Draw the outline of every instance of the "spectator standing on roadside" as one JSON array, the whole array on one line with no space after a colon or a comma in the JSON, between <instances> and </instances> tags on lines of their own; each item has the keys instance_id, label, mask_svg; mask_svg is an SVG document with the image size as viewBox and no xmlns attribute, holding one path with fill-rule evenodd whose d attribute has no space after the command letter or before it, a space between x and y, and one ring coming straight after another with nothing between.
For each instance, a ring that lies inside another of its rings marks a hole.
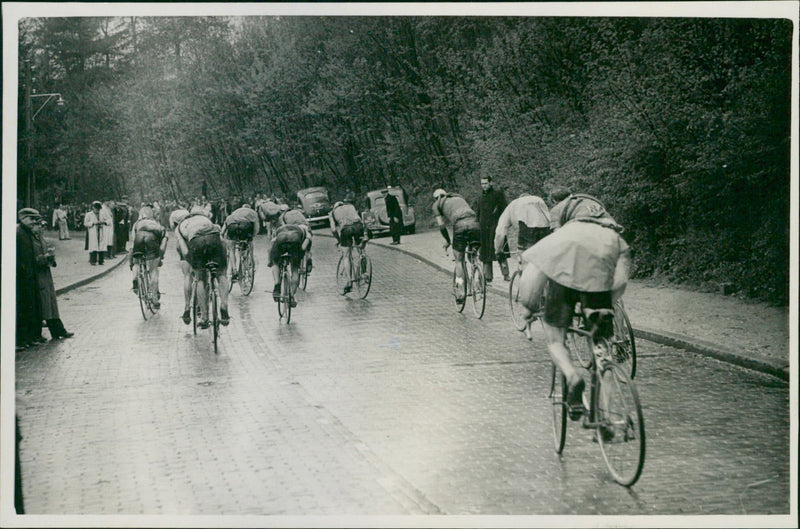
<instances>
[{"instance_id":1,"label":"spectator standing on roadside","mask_svg":"<svg viewBox=\"0 0 800 529\"><path fill-rule=\"evenodd\" d=\"M391 193L392 186L388 186L382 193L384 196L384 201L389 222L389 231L392 238L391 245L399 245L402 231L403 229L403 213L398 200L396 196Z\"/></svg>"},{"instance_id":2,"label":"spectator standing on roadside","mask_svg":"<svg viewBox=\"0 0 800 529\"><path fill-rule=\"evenodd\" d=\"M94 201L90 211L85 214L84 221L84 225L87 230L87 238L86 249L89 253L89 261L91 265L103 265L106 251L104 231L110 229L109 225L103 219L101 215L102 204L98 201Z\"/></svg>"},{"instance_id":3,"label":"spectator standing on roadside","mask_svg":"<svg viewBox=\"0 0 800 529\"><path fill-rule=\"evenodd\" d=\"M124 253L126 250L126 246L129 239L129 234L131 229L130 220L130 214L129 207L126 202L128 196L123 196L122 201L116 202L114 209L114 220L115 250L116 253Z\"/></svg>"},{"instance_id":4,"label":"spectator standing on roadside","mask_svg":"<svg viewBox=\"0 0 800 529\"><path fill-rule=\"evenodd\" d=\"M484 275L487 282L491 282L493 278L493 262L496 258L499 262L504 279L509 282L509 271L506 256L501 252L496 254L494 244L495 231L500 217L506 206L506 200L502 191L494 189L491 177L481 177L480 183L482 190L482 194L478 201L476 212L477 218L480 225L481 236L480 241L480 258L483 264Z\"/></svg>"},{"instance_id":5,"label":"spectator standing on roadside","mask_svg":"<svg viewBox=\"0 0 800 529\"><path fill-rule=\"evenodd\" d=\"M17 311L23 313L21 330L18 322L17 346L26 347L45 340L41 335L41 321L45 320L53 340L72 337L74 333L66 331L60 318L58 309L55 289L50 268L56 264L53 248L47 245L42 234L43 221L38 211L31 208L24 208L18 213L19 223L17 230Z\"/></svg>"},{"instance_id":6,"label":"spectator standing on roadside","mask_svg":"<svg viewBox=\"0 0 800 529\"><path fill-rule=\"evenodd\" d=\"M115 259L114 246L114 216L113 212L114 204L111 200L104 203L102 203L100 215L101 220L106 223L106 228L103 232L105 250L107 259Z\"/></svg>"},{"instance_id":7,"label":"spectator standing on roadside","mask_svg":"<svg viewBox=\"0 0 800 529\"><path fill-rule=\"evenodd\" d=\"M68 216L67 211L61 203L59 206L53 211L52 227L58 227L59 231L59 240L70 240L68 224Z\"/></svg>"}]
</instances>

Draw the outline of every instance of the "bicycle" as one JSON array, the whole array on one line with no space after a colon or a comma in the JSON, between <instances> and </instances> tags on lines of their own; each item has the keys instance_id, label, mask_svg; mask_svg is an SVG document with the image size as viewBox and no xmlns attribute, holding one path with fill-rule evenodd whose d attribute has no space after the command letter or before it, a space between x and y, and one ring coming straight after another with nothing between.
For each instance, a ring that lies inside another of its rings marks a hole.
<instances>
[{"instance_id":1,"label":"bicycle","mask_svg":"<svg viewBox=\"0 0 800 529\"><path fill-rule=\"evenodd\" d=\"M291 312L293 305L296 305L291 286L291 273L292 269L291 258L291 254L287 252L281 255L279 259L279 284L280 296L278 302L278 308L279 318L285 318L287 325L291 319Z\"/></svg>"},{"instance_id":2,"label":"bicycle","mask_svg":"<svg viewBox=\"0 0 800 529\"><path fill-rule=\"evenodd\" d=\"M255 264L252 241L242 240L232 240L229 252L229 259L228 276L229 282L227 291L231 292L234 279L233 274L235 269L237 275L236 281L239 285L241 294L245 296L249 295L252 291L254 284ZM237 252L239 256L238 265L234 270L233 263L236 262L233 258Z\"/></svg>"},{"instance_id":3,"label":"bicycle","mask_svg":"<svg viewBox=\"0 0 800 529\"><path fill-rule=\"evenodd\" d=\"M210 320L210 327L212 331L213 344L215 355L218 351L218 342L220 329L219 312L219 292L217 279L215 275L218 266L216 262L208 262L199 273L192 272L193 278L191 294L192 319L193 323L193 334L197 335L197 329L200 325L197 320L200 313L200 302L206 302L206 313ZM198 283L202 281L204 283L207 296L205 300L198 300Z\"/></svg>"},{"instance_id":4,"label":"bicycle","mask_svg":"<svg viewBox=\"0 0 800 529\"><path fill-rule=\"evenodd\" d=\"M610 340L612 348L612 357L615 363L624 369L626 373L631 379L635 378L637 367L637 359L634 334L621 298L614 303L614 333ZM586 349L575 344L574 348L577 360L583 368L588 368L592 361L592 357ZM584 320L577 311L573 318L573 326L584 329Z\"/></svg>"},{"instance_id":5,"label":"bicycle","mask_svg":"<svg viewBox=\"0 0 800 529\"><path fill-rule=\"evenodd\" d=\"M583 342L585 353L591 360L588 367L589 382L583 396L583 405L571 406L566 402L568 390L565 377L553 363L551 385L549 398L552 406L554 441L556 452L562 454L565 444L568 415L573 420L583 419L581 424L584 429L593 429L605 463L615 481L623 486L630 487L639 479L643 468L645 456L645 430L640 400L634 383L627 374L613 359L613 347L610 340L599 335L600 327L615 315L612 309L586 309L580 311L581 326L570 326L567 330L567 347L574 356Z\"/></svg>"},{"instance_id":6,"label":"bicycle","mask_svg":"<svg viewBox=\"0 0 800 529\"><path fill-rule=\"evenodd\" d=\"M148 265L148 261L142 253L138 252L132 255L133 263L138 264L137 283L137 293L142 316L146 322L148 318L147 313L154 314L159 310L154 307L154 301L157 301L158 292L155 293L151 292L150 275L150 270Z\"/></svg>"},{"instance_id":7,"label":"bicycle","mask_svg":"<svg viewBox=\"0 0 800 529\"><path fill-rule=\"evenodd\" d=\"M370 291L372 276L372 264L371 259L365 252L366 240L363 240L360 244L349 246L342 254L337 265L337 286L341 296L347 293L347 286L356 285L356 290L360 299L365 299ZM354 262L353 253L355 247L357 253L356 262Z\"/></svg>"},{"instance_id":8,"label":"bicycle","mask_svg":"<svg viewBox=\"0 0 800 529\"><path fill-rule=\"evenodd\" d=\"M299 270L299 287L304 291L306 290L308 278L310 272L307 267L308 259L307 253L304 253L301 262Z\"/></svg>"},{"instance_id":9,"label":"bicycle","mask_svg":"<svg viewBox=\"0 0 800 529\"><path fill-rule=\"evenodd\" d=\"M512 275L509 284L509 306L513 323L516 329L523 332L529 323L522 317L523 308L520 302L519 291L519 286L522 272L521 263L518 258L518 266ZM509 255L509 257L514 254L513 253Z\"/></svg>"},{"instance_id":10,"label":"bicycle","mask_svg":"<svg viewBox=\"0 0 800 529\"><path fill-rule=\"evenodd\" d=\"M455 297L457 311L460 313L465 309L467 297L471 297L473 310L476 317L481 319L485 311L486 293L486 283L481 264L478 255L481 243L474 241L468 243L464 253L464 261L460 263L455 263L453 274L453 290ZM458 283L456 272L458 266L461 266L463 274L461 284Z\"/></svg>"}]
</instances>

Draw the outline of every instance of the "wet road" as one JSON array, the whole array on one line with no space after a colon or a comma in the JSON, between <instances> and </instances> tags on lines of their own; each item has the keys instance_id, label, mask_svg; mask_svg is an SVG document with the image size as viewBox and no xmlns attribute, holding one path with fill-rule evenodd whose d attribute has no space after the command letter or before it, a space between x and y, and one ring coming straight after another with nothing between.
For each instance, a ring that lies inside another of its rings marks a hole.
<instances>
[{"instance_id":1,"label":"wet road","mask_svg":"<svg viewBox=\"0 0 800 529\"><path fill-rule=\"evenodd\" d=\"M16 373L23 436L21 454L26 510L35 514L253 514L257 515L548 514L784 514L789 512L789 388L776 379L640 340L640 371L637 377L647 431L647 458L642 478L630 491L612 482L590 433L570 422L566 450L560 459L553 451L548 391L551 366L538 331L532 343L513 330L504 299L490 295L483 320L454 312L448 277L405 255L371 245L375 278L367 300L346 299L335 292L336 251L331 239L317 236L314 243L315 268L290 324L280 322L273 300L264 237L258 237L256 284L250 297L242 297L235 285L230 300L232 322L222 331L219 355L214 355L208 330L195 336L179 319L183 304L179 270L173 246L162 269L162 310L155 318L143 322L126 267L60 298L60 311L76 338L17 353Z\"/></svg>"}]
</instances>

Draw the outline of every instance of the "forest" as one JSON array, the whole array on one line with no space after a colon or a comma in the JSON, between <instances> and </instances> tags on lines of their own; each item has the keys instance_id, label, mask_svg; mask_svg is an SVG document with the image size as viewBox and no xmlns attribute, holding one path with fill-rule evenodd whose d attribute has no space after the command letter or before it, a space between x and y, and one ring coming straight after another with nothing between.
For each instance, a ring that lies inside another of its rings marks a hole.
<instances>
[{"instance_id":1,"label":"forest","mask_svg":"<svg viewBox=\"0 0 800 529\"><path fill-rule=\"evenodd\" d=\"M20 203L82 202L130 195L133 202L155 198L182 200L198 195L205 181L210 198L265 192L288 196L301 187L326 185L336 200L348 189L361 192L391 184L404 186L427 225L433 188L442 187L476 200L481 176L491 176L509 200L526 191L544 197L557 184L597 196L625 229L624 236L633 251L635 276L703 288L726 282L741 296L786 305L789 293L790 144L792 22L784 19L549 17L369 17L250 16L244 17L106 17L24 18L19 25L18 196ZM38 96L59 93L62 105Z\"/></svg>"}]
</instances>

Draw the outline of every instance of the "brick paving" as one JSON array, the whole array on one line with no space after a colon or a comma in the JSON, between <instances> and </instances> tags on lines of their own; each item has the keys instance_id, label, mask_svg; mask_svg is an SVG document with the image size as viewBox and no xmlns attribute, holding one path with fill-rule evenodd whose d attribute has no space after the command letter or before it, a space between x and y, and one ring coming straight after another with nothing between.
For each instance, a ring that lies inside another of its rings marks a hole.
<instances>
[{"instance_id":1,"label":"brick paving","mask_svg":"<svg viewBox=\"0 0 800 529\"><path fill-rule=\"evenodd\" d=\"M336 295L334 277L336 255L330 238L315 238L315 269L290 324L281 323L271 298L264 240L258 238L256 285L252 295L243 299L235 286L231 299L231 326L222 329L220 355L214 355L208 331L195 335L178 318L182 310L179 272L172 247L162 271L163 311L146 323L141 317L126 266L60 297L60 307L75 338L16 353L16 378L23 439L21 452L26 508L36 514L187 515L261 515L269 523L283 516L402 515L512 515L789 514L789 385L772 377L647 341L640 341L641 372L637 377L647 426L648 453L643 476L632 491L613 484L589 433L570 423L566 451L560 459L553 451L548 393L550 364L539 336L531 343L512 330L506 306L500 296L490 296L483 320L454 312L448 277L411 258L371 244L376 279L366 301Z\"/></svg>"}]
</instances>

